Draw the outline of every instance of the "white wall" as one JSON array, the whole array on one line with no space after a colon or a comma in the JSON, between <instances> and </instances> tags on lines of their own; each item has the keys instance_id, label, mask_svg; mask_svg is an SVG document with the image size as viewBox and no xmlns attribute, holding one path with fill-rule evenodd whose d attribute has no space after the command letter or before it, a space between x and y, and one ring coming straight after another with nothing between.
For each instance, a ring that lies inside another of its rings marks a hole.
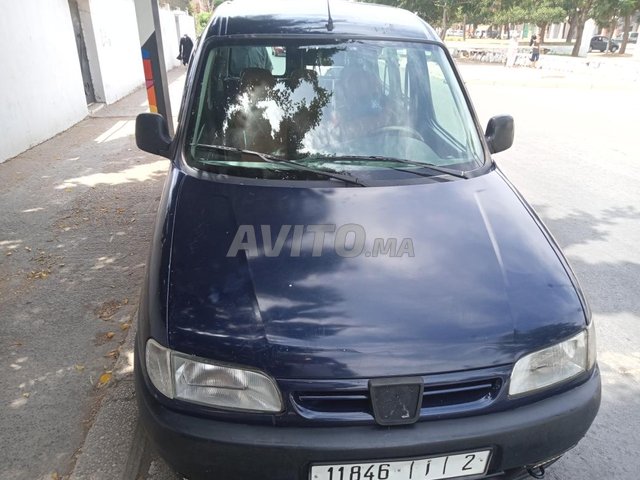
<instances>
[{"instance_id":1,"label":"white wall","mask_svg":"<svg viewBox=\"0 0 640 480\"><path fill-rule=\"evenodd\" d=\"M0 18L0 162L12 157L68 128L84 118L88 112L68 0L24 0L3 2ZM113 103L145 84L134 0L78 0L78 4L94 90L97 102ZM167 71L178 65L179 37L186 32L195 40L194 19L182 12L161 9L161 23Z\"/></svg>"},{"instance_id":2,"label":"white wall","mask_svg":"<svg viewBox=\"0 0 640 480\"><path fill-rule=\"evenodd\" d=\"M69 7L68 0L25 0L2 2L0 21L0 163L68 128L86 116L88 112Z\"/></svg>"},{"instance_id":3,"label":"white wall","mask_svg":"<svg viewBox=\"0 0 640 480\"><path fill-rule=\"evenodd\" d=\"M160 10L160 16L161 30L163 45L166 70L169 70L181 64L181 62L176 58L179 53L179 45L177 37L176 24L174 13L167 7L162 7Z\"/></svg>"},{"instance_id":4,"label":"white wall","mask_svg":"<svg viewBox=\"0 0 640 480\"><path fill-rule=\"evenodd\" d=\"M95 92L97 101L109 104L115 102L130 93L144 83L144 78L134 0L79 0L79 4Z\"/></svg>"},{"instance_id":5,"label":"white wall","mask_svg":"<svg viewBox=\"0 0 640 480\"><path fill-rule=\"evenodd\" d=\"M194 49L195 47L196 39L195 26L195 22L194 17L190 16L186 13L180 12L175 12L176 23L177 33L178 40L182 35L186 34L190 36L194 43Z\"/></svg>"},{"instance_id":6,"label":"white wall","mask_svg":"<svg viewBox=\"0 0 640 480\"><path fill-rule=\"evenodd\" d=\"M160 19L166 69L169 70L181 64L177 57L179 53L179 39L186 32L194 42L195 47L195 27L194 18L183 12L177 11L172 11L166 7L160 8Z\"/></svg>"}]
</instances>

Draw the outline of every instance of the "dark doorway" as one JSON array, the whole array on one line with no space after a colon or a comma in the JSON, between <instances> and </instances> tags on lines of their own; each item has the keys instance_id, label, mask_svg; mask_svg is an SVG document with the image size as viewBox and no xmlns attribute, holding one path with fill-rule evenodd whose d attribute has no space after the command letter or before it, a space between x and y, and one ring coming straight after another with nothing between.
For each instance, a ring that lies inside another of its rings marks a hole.
<instances>
[{"instance_id":1,"label":"dark doorway","mask_svg":"<svg viewBox=\"0 0 640 480\"><path fill-rule=\"evenodd\" d=\"M69 5L74 32L83 81L86 100L88 104L95 102L95 94L93 86L85 42L82 27L80 15L77 0L69 0Z\"/></svg>"}]
</instances>

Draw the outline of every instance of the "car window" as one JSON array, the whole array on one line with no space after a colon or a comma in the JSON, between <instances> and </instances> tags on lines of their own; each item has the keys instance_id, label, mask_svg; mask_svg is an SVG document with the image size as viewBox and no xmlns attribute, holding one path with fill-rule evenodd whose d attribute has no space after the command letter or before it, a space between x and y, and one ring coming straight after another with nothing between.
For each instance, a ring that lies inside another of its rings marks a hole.
<instances>
[{"instance_id":1,"label":"car window","mask_svg":"<svg viewBox=\"0 0 640 480\"><path fill-rule=\"evenodd\" d=\"M478 168L484 162L481 142L465 100L444 50L439 45L422 43L359 41L321 43L289 40L277 45L247 44L208 48L204 55L204 67L200 69L195 102L190 115L186 156L187 162L193 167L234 175L261 178L291 178L290 172L294 167L267 161L259 156L241 155L240 151L260 153L274 159L302 162L315 168L337 171L357 171L362 175L412 177L411 172L400 174L396 164L386 164L378 158L396 158L408 161L467 170ZM356 157L375 157L379 160L367 162ZM297 178L306 178L298 172Z\"/></svg>"},{"instance_id":2,"label":"car window","mask_svg":"<svg viewBox=\"0 0 640 480\"><path fill-rule=\"evenodd\" d=\"M430 56L428 63L428 71L432 94L432 101L434 110L433 115L434 122L444 131L453 136L458 142L463 143L465 140L466 131L463 118L461 116L461 110L455 102L455 97L451 92L451 86L447 77L443 71L440 63Z\"/></svg>"}]
</instances>

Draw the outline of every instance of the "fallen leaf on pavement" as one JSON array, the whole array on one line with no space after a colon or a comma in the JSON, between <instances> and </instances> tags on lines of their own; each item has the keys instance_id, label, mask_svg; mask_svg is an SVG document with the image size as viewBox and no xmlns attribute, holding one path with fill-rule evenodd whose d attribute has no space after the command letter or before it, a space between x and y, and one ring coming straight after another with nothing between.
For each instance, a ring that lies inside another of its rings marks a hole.
<instances>
[{"instance_id":1,"label":"fallen leaf on pavement","mask_svg":"<svg viewBox=\"0 0 640 480\"><path fill-rule=\"evenodd\" d=\"M111 357L109 358L117 359L119 356L119 351L117 350L113 350L109 352L104 356L107 357Z\"/></svg>"},{"instance_id":2,"label":"fallen leaf on pavement","mask_svg":"<svg viewBox=\"0 0 640 480\"><path fill-rule=\"evenodd\" d=\"M108 339L112 339L114 337L115 333L113 332L107 332L106 334L106 338Z\"/></svg>"},{"instance_id":3,"label":"fallen leaf on pavement","mask_svg":"<svg viewBox=\"0 0 640 480\"><path fill-rule=\"evenodd\" d=\"M116 300L110 300L105 302L97 308L94 311L100 319L104 320L108 320L115 315L124 303L120 301ZM112 286L113 289L116 286Z\"/></svg>"},{"instance_id":4,"label":"fallen leaf on pavement","mask_svg":"<svg viewBox=\"0 0 640 480\"><path fill-rule=\"evenodd\" d=\"M125 331L129 329L131 325L130 323L121 323L120 325L120 329L123 331Z\"/></svg>"},{"instance_id":5,"label":"fallen leaf on pavement","mask_svg":"<svg viewBox=\"0 0 640 480\"><path fill-rule=\"evenodd\" d=\"M22 394L24 398L29 398L30 394L29 392L25 392Z\"/></svg>"},{"instance_id":6,"label":"fallen leaf on pavement","mask_svg":"<svg viewBox=\"0 0 640 480\"><path fill-rule=\"evenodd\" d=\"M75 367L76 370L80 372L84 371L85 368L84 365L82 365L76 364Z\"/></svg>"},{"instance_id":7,"label":"fallen leaf on pavement","mask_svg":"<svg viewBox=\"0 0 640 480\"><path fill-rule=\"evenodd\" d=\"M108 372L103 373L99 378L98 383L98 387L104 386L105 385L110 381L112 377L112 373L108 371Z\"/></svg>"},{"instance_id":8,"label":"fallen leaf on pavement","mask_svg":"<svg viewBox=\"0 0 640 480\"><path fill-rule=\"evenodd\" d=\"M49 275L51 272L48 270L42 270L40 271L32 271L28 274L28 278L31 279L46 279Z\"/></svg>"}]
</instances>

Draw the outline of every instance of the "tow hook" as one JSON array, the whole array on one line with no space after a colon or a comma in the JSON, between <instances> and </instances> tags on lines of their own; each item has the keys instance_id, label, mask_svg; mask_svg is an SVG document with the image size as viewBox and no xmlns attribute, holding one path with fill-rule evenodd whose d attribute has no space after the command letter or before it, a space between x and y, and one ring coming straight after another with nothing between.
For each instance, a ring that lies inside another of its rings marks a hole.
<instances>
[{"instance_id":1,"label":"tow hook","mask_svg":"<svg viewBox=\"0 0 640 480\"><path fill-rule=\"evenodd\" d=\"M537 466L535 467L527 468L527 471L530 476L537 479L543 479L545 475L545 470L543 466Z\"/></svg>"}]
</instances>

